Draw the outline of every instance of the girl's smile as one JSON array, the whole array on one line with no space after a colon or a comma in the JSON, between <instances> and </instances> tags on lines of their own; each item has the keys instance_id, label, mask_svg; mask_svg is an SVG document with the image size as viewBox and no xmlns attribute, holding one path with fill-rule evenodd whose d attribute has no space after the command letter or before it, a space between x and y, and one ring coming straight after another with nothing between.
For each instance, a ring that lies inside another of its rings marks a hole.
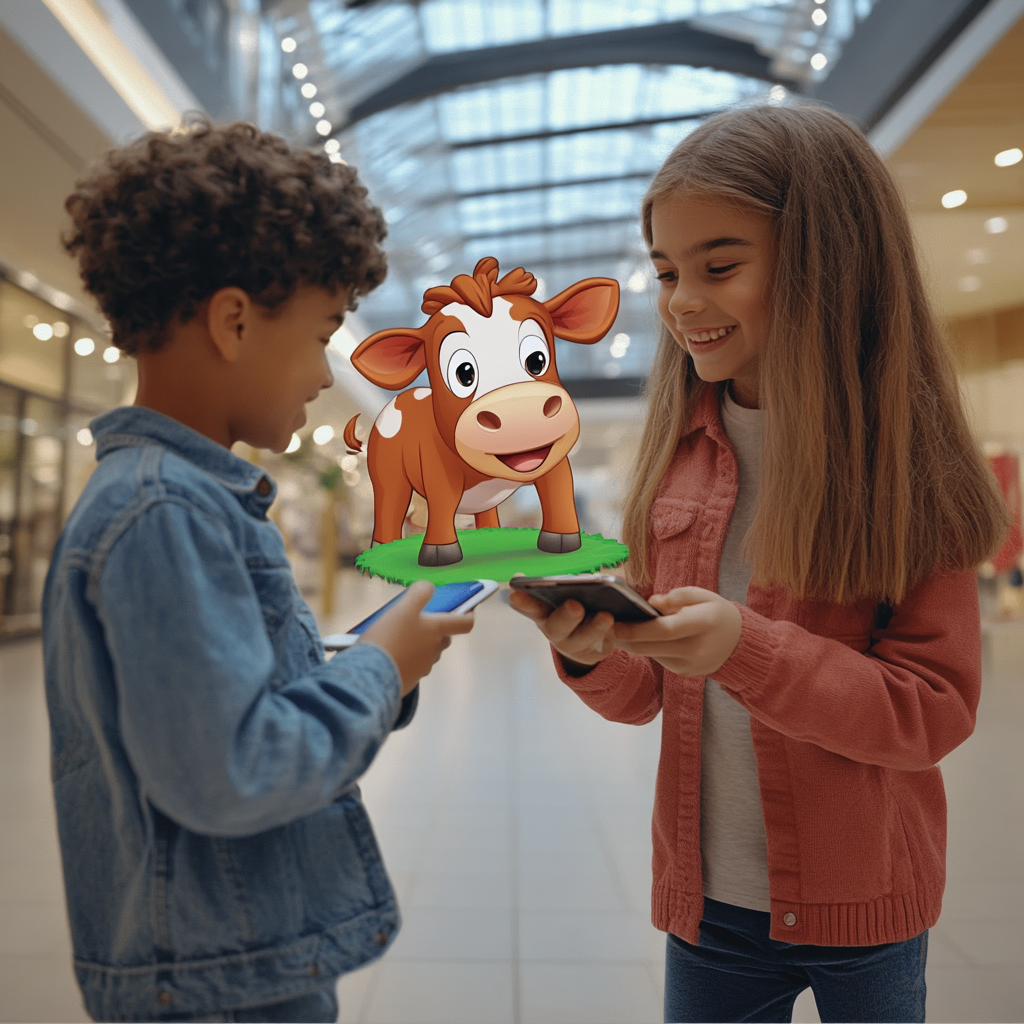
<instances>
[{"instance_id":1,"label":"girl's smile","mask_svg":"<svg viewBox=\"0 0 1024 1024\"><path fill-rule=\"evenodd\" d=\"M767 294L774 253L772 226L767 215L718 200L685 195L654 202L651 217L651 255L661 287L658 298L659 314L674 338L688 353L700 378L710 382L730 380L734 399L742 405L757 407L759 396L759 351L768 332L769 310Z\"/></svg>"},{"instance_id":2,"label":"girl's smile","mask_svg":"<svg viewBox=\"0 0 1024 1024\"><path fill-rule=\"evenodd\" d=\"M737 325L733 324L727 327L684 330L683 335L689 348L697 347L702 351L707 351L717 342L729 336L735 329Z\"/></svg>"}]
</instances>

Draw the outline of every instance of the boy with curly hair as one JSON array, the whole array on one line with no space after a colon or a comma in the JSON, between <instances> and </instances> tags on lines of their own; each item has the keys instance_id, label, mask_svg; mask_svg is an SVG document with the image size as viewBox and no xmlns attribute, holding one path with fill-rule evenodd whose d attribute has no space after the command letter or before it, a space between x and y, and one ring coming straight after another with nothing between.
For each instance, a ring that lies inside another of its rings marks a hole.
<instances>
[{"instance_id":1,"label":"boy with curly hair","mask_svg":"<svg viewBox=\"0 0 1024 1024\"><path fill-rule=\"evenodd\" d=\"M391 731L411 719L418 685L454 634L471 629L470 616L419 614L432 589L422 583L346 652L327 662L313 617L296 588L280 535L267 516L276 488L265 472L229 451L235 441L281 452L305 419L304 405L332 383L325 348L346 312L385 277L384 222L351 168L240 123L217 128L203 121L178 134L152 134L107 156L66 201L74 225L64 242L112 326L114 344L138 360L136 405L113 410L92 422L98 465L57 542L44 596L44 647L52 742L52 771L77 979L94 1020L334 1021L336 977L382 954L400 926L395 900L356 784Z\"/></svg>"}]
</instances>

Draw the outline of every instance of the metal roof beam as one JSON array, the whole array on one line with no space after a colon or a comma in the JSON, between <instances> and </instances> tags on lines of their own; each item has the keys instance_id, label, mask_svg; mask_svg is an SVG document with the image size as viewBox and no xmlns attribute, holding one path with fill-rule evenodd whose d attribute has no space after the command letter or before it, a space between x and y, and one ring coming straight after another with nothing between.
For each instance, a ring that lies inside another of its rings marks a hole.
<instances>
[{"instance_id":1,"label":"metal roof beam","mask_svg":"<svg viewBox=\"0 0 1024 1024\"><path fill-rule=\"evenodd\" d=\"M652 169L647 171L584 178L570 179L562 181L548 181L510 186L487 188L466 192L451 192L429 198L418 205L422 208L429 208L466 199L485 198L491 196L526 193L566 187L585 186L634 180L646 180L652 178L657 171Z\"/></svg>"},{"instance_id":2,"label":"metal roof beam","mask_svg":"<svg viewBox=\"0 0 1024 1024\"><path fill-rule=\"evenodd\" d=\"M519 76L573 68L623 64L676 65L707 67L769 81L779 80L770 71L771 60L750 43L695 29L686 21L675 21L615 30L533 40L521 43L434 55L396 81L354 105L345 127L392 107L433 96L464 86Z\"/></svg>"},{"instance_id":3,"label":"metal roof beam","mask_svg":"<svg viewBox=\"0 0 1024 1024\"><path fill-rule=\"evenodd\" d=\"M457 151L494 145L533 141L542 141L554 138L594 132L635 129L696 120L701 120L721 112L722 107L710 110L620 122L610 122L560 129L552 129L507 136L497 136L461 141L456 141L445 143L450 150Z\"/></svg>"},{"instance_id":4,"label":"metal roof beam","mask_svg":"<svg viewBox=\"0 0 1024 1024\"><path fill-rule=\"evenodd\" d=\"M466 241L478 241L490 238L506 240L523 236L557 232L560 233L580 228L613 226L619 224L638 223L638 215L634 213L627 216L620 216L605 218L592 218L556 223L516 227L472 233L463 233L461 237Z\"/></svg>"}]
</instances>

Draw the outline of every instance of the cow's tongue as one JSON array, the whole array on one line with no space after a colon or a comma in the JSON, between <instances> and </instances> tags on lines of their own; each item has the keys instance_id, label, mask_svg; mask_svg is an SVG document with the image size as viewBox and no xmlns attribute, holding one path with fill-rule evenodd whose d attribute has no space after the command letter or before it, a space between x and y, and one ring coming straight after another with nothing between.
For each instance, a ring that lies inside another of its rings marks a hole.
<instances>
[{"instance_id":1,"label":"cow's tongue","mask_svg":"<svg viewBox=\"0 0 1024 1024\"><path fill-rule=\"evenodd\" d=\"M518 472L531 472L540 466L550 451L551 447L549 446L529 451L496 455L497 458L510 468Z\"/></svg>"}]
</instances>

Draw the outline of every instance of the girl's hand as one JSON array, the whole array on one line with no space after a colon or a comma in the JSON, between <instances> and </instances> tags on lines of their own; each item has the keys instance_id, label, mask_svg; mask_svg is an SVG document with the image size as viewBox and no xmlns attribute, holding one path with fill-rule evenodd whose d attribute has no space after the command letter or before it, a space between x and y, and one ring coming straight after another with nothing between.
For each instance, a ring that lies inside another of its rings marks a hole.
<instances>
[{"instance_id":1,"label":"girl's hand","mask_svg":"<svg viewBox=\"0 0 1024 1024\"><path fill-rule=\"evenodd\" d=\"M589 622L583 623L585 611L582 605L574 600L567 601L553 611L541 601L521 591L511 591L509 602L516 611L533 620L552 646L569 661L582 666L593 666L613 652L611 631L614 624L614 618L607 612L598 613Z\"/></svg>"},{"instance_id":2,"label":"girl's hand","mask_svg":"<svg viewBox=\"0 0 1024 1024\"><path fill-rule=\"evenodd\" d=\"M742 630L742 617L735 605L713 592L697 587L683 587L649 598L649 603L662 612L662 617L639 624L617 624L613 631L613 645L628 652L649 657L677 675L712 675L731 656L739 641Z\"/></svg>"}]
</instances>

